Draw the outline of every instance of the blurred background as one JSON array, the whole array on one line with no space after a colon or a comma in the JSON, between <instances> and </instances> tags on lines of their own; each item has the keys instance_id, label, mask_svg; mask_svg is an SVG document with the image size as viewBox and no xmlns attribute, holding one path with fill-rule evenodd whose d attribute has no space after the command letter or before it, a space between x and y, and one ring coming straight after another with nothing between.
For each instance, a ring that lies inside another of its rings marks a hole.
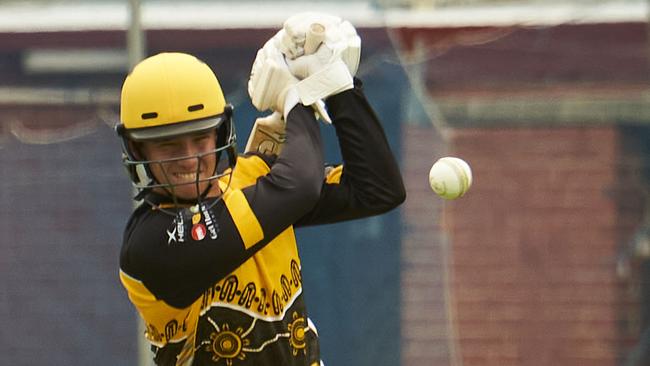
<instances>
[{"instance_id":1,"label":"blurred background","mask_svg":"<svg viewBox=\"0 0 650 366\"><path fill-rule=\"evenodd\" d=\"M326 365L348 366L503 366L650 365L650 0L474 0L274 1L168 1L142 0L44 1L0 1L0 352L3 365L149 365L149 348L142 343L142 329L117 276L122 231L132 208L132 189L121 164L120 146L112 128L119 120L119 92L129 68L143 57L165 51L189 52L208 62L218 75L229 102L234 103L240 150L244 145L255 118L261 115L249 102L245 86L255 53L289 15L310 9L339 15L355 24L363 40L359 77L386 130L401 167L409 197L400 209L378 217L299 231L306 301L321 338L322 356ZM435 160L447 155L462 157L473 167L474 185L464 198L444 202L429 189L426 175ZM328 162L340 159L332 128L323 127Z\"/></svg>"}]
</instances>

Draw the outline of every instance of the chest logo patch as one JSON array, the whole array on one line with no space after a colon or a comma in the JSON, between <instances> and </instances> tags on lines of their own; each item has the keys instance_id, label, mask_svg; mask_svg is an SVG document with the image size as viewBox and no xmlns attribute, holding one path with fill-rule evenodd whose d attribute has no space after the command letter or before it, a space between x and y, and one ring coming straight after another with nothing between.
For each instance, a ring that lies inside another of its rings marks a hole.
<instances>
[{"instance_id":1,"label":"chest logo patch","mask_svg":"<svg viewBox=\"0 0 650 366\"><path fill-rule=\"evenodd\" d=\"M195 241L199 241L203 240L206 236L207 231L206 226L200 223L196 224L192 227L191 232L192 237Z\"/></svg>"}]
</instances>

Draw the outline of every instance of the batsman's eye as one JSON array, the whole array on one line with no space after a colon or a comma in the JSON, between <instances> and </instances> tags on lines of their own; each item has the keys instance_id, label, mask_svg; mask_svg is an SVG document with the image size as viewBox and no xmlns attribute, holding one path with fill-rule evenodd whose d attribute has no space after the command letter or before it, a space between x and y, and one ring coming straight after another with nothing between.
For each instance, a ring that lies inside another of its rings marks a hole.
<instances>
[{"instance_id":1,"label":"batsman's eye","mask_svg":"<svg viewBox=\"0 0 650 366\"><path fill-rule=\"evenodd\" d=\"M194 137L193 141L196 143L203 143L211 140L212 138L210 134L204 134Z\"/></svg>"},{"instance_id":2,"label":"batsman's eye","mask_svg":"<svg viewBox=\"0 0 650 366\"><path fill-rule=\"evenodd\" d=\"M161 140L163 141L158 141L153 143L153 146L158 149L171 149L176 147L176 145L178 144L171 140Z\"/></svg>"}]
</instances>

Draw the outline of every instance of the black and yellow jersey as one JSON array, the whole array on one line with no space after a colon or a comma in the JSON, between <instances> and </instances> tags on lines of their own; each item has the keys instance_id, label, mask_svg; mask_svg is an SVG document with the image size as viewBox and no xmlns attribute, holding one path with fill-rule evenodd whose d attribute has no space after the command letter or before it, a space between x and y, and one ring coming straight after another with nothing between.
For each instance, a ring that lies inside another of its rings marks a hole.
<instances>
[{"instance_id":1,"label":"black and yellow jersey","mask_svg":"<svg viewBox=\"0 0 650 366\"><path fill-rule=\"evenodd\" d=\"M295 227L354 219L385 212L404 201L404 189L398 169L383 132L357 81L355 89L331 97L326 101L338 135L344 164L323 170L321 142L317 123L310 108L298 106L289 113L287 124L287 143L278 157L252 155L240 156L231 176L219 181L224 193L218 201L161 210L171 203L169 197L150 192L143 204L135 210L126 228L120 260L120 278L131 300L144 320L156 363L162 365L290 365L312 366L320 363L317 332L308 317L303 298L301 267L294 231Z\"/></svg>"}]
</instances>

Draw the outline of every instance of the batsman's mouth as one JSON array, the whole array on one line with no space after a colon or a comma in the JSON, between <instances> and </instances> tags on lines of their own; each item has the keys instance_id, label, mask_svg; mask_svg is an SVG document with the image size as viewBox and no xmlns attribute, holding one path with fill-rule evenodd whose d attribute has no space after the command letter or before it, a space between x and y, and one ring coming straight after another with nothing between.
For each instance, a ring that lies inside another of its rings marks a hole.
<instances>
[{"instance_id":1,"label":"batsman's mouth","mask_svg":"<svg viewBox=\"0 0 650 366\"><path fill-rule=\"evenodd\" d=\"M181 173L172 173L172 177L173 177L175 181L180 182L196 181L197 177L201 177L203 173L201 170L201 172Z\"/></svg>"}]
</instances>

